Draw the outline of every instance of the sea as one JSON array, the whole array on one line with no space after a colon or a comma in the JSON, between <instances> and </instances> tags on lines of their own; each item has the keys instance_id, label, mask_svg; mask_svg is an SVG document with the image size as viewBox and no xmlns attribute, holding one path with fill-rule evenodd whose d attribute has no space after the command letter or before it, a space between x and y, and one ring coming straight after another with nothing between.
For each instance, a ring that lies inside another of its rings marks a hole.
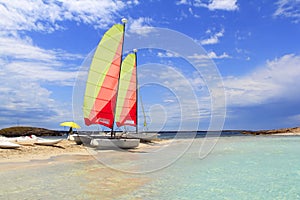
<instances>
[{"instance_id":1,"label":"sea","mask_svg":"<svg viewBox=\"0 0 300 200\"><path fill-rule=\"evenodd\" d=\"M173 135L160 135L166 142L159 145L153 145L141 151L91 150L91 156L69 155L54 157L47 160L34 160L24 163L0 163L0 199L91 199L150 200L154 199L169 200L180 199L184 200L205 199L279 199L300 199L300 136L246 136L233 133L231 134L207 136L200 134L192 138L177 138Z\"/></svg>"}]
</instances>

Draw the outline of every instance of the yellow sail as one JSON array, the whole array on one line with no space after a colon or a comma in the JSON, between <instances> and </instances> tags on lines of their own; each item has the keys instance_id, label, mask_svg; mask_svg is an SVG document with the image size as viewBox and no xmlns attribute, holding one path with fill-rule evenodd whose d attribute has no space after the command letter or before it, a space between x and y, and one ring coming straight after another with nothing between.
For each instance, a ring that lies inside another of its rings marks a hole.
<instances>
[{"instance_id":1,"label":"yellow sail","mask_svg":"<svg viewBox=\"0 0 300 200\"><path fill-rule=\"evenodd\" d=\"M116 103L117 95L117 91L120 69L121 62L122 58L122 52L124 36L124 25L116 24L109 29L104 35L102 39L98 45L92 60L88 76L84 98L84 103L83 108L85 124L87 125L96 124L100 124L105 126L111 128L113 127L114 119L114 115Z\"/></svg>"},{"instance_id":2,"label":"yellow sail","mask_svg":"<svg viewBox=\"0 0 300 200\"><path fill-rule=\"evenodd\" d=\"M135 53L131 53L126 56L122 63L121 68L119 86L117 101L116 114L116 119L115 117L116 124L118 127L126 125L132 126L136 126L137 122L137 97L136 64L136 55Z\"/></svg>"}]
</instances>

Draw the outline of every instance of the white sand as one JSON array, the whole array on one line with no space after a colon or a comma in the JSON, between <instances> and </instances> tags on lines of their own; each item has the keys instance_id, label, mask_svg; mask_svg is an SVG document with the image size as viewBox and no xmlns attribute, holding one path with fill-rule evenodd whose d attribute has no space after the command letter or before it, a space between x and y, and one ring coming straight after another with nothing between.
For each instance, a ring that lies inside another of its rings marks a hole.
<instances>
[{"instance_id":1,"label":"white sand","mask_svg":"<svg viewBox=\"0 0 300 200\"><path fill-rule=\"evenodd\" d=\"M64 155L83 155L87 156L91 155L91 151L88 150L86 146L80 145L76 145L74 141L64 140L54 146L31 145L23 145L17 149L0 149L0 163L11 162L26 162L32 160L40 160L49 159L50 157ZM157 148L157 145L167 145L170 140L158 140L151 143L146 143L148 144L140 143L138 148L129 151L134 151L138 152L146 149Z\"/></svg>"},{"instance_id":2,"label":"white sand","mask_svg":"<svg viewBox=\"0 0 300 200\"><path fill-rule=\"evenodd\" d=\"M281 133L271 134L273 135L277 136L275 135L282 136L291 136L296 135L294 136L300 135L300 132L296 133L298 132L295 133L289 132L285 133Z\"/></svg>"}]
</instances>

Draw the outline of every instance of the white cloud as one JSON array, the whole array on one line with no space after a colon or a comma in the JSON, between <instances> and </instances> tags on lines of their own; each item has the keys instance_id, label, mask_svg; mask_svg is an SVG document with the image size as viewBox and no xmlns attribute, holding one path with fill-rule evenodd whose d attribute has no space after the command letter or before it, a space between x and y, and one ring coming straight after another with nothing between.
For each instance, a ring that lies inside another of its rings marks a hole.
<instances>
[{"instance_id":1,"label":"white cloud","mask_svg":"<svg viewBox=\"0 0 300 200\"><path fill-rule=\"evenodd\" d=\"M176 101L172 99L166 99L162 102L169 103L174 103Z\"/></svg>"},{"instance_id":2,"label":"white cloud","mask_svg":"<svg viewBox=\"0 0 300 200\"><path fill-rule=\"evenodd\" d=\"M22 38L19 36L12 36L1 34L0 35L0 56L12 59L23 60L25 60L24 59L28 61L33 60L37 60L43 62L51 62L52 65L56 65L58 64L54 62L57 60L69 59L70 60L80 59L84 58L81 55L68 53L62 50L49 50L43 49L33 44L31 38L25 37L26 38Z\"/></svg>"},{"instance_id":3,"label":"white cloud","mask_svg":"<svg viewBox=\"0 0 300 200\"><path fill-rule=\"evenodd\" d=\"M230 58L230 57L227 53L223 52L223 54L219 55L218 55L214 52L212 51L206 54L195 54L191 56L188 56L188 58L192 59L194 62L199 63L205 63L209 61L207 60L214 59L219 59Z\"/></svg>"},{"instance_id":4,"label":"white cloud","mask_svg":"<svg viewBox=\"0 0 300 200\"><path fill-rule=\"evenodd\" d=\"M43 49L37 46L33 45L29 39L24 39L17 37L2 36L0 39L0 58L3 62L2 63L2 70L6 69L2 73L12 74L16 76L26 78L33 81L49 81L58 84L63 84L71 85L74 80L76 74L74 71L70 71L66 70L69 66L63 62L67 60L69 61L82 60L83 56L80 55L67 53L61 50L49 50Z\"/></svg>"},{"instance_id":5,"label":"white cloud","mask_svg":"<svg viewBox=\"0 0 300 200\"><path fill-rule=\"evenodd\" d=\"M47 28L49 33L55 29L55 22L61 19L60 12L61 8L57 4L53 3L45 4L42 0L32 1L29 0L25 1L21 1L13 0L11 1L1 1L0 8L0 15L1 19L0 23L0 27L2 27L2 31L6 30L7 31L33 30L38 31L46 31ZM40 22L45 21L45 24Z\"/></svg>"},{"instance_id":6,"label":"white cloud","mask_svg":"<svg viewBox=\"0 0 300 200\"><path fill-rule=\"evenodd\" d=\"M195 54L191 56L188 56L188 58L193 59L194 63L195 61L196 63L205 61L209 59L209 56L206 54Z\"/></svg>"},{"instance_id":7,"label":"white cloud","mask_svg":"<svg viewBox=\"0 0 300 200\"><path fill-rule=\"evenodd\" d=\"M25 59L29 60L36 59L43 61L47 61L55 59L54 58L52 53L47 54L46 52L47 51L33 45L29 39L23 39L19 37L13 37L1 35L0 40L0 46L1 46L0 50L0 54L3 58L3 56L10 57L14 59Z\"/></svg>"},{"instance_id":8,"label":"white cloud","mask_svg":"<svg viewBox=\"0 0 300 200\"><path fill-rule=\"evenodd\" d=\"M145 18L141 17L137 19L131 19L129 22L129 28L128 32L133 33L135 33L141 35L146 35L150 33L153 29L154 28L148 25L153 20L150 18Z\"/></svg>"},{"instance_id":9,"label":"white cloud","mask_svg":"<svg viewBox=\"0 0 300 200\"><path fill-rule=\"evenodd\" d=\"M82 22L88 24L98 24L95 26L106 27L108 24L113 22L114 14L126 7L125 6L127 5L121 1L117 1L107 0L96 1L92 0L84 1L76 0L78 1L70 0L63 0L62 2L62 6L64 10L61 11L62 14L64 14L64 18L71 20ZM136 1L128 1L128 4L135 4Z\"/></svg>"},{"instance_id":10,"label":"white cloud","mask_svg":"<svg viewBox=\"0 0 300 200\"><path fill-rule=\"evenodd\" d=\"M211 4L208 4L208 8L211 10L225 10L230 11L237 10L238 8L237 4L237 0L213 0L209 3Z\"/></svg>"},{"instance_id":11,"label":"white cloud","mask_svg":"<svg viewBox=\"0 0 300 200\"><path fill-rule=\"evenodd\" d=\"M22 125L32 125L42 127L47 126L51 126L50 124L64 120L72 117L70 106L68 104L55 100L52 96L53 92L49 90L42 86L40 82L34 81L27 76L21 75L17 73L11 72L5 68L0 68L0 75L1 77L0 82L1 86L0 91L1 94L0 99L1 104L0 107L0 119L1 123L0 126L9 126L16 125L19 123ZM30 74L34 76L37 74ZM43 73L42 71L37 73Z\"/></svg>"},{"instance_id":12,"label":"white cloud","mask_svg":"<svg viewBox=\"0 0 300 200\"><path fill-rule=\"evenodd\" d=\"M193 7L189 7L188 12L189 10L190 15L191 15L196 18L200 18L200 15L194 13L193 9L191 8Z\"/></svg>"},{"instance_id":13,"label":"white cloud","mask_svg":"<svg viewBox=\"0 0 300 200\"><path fill-rule=\"evenodd\" d=\"M300 22L300 1L298 0L280 0L276 2L277 7L278 6L274 14L275 17L282 16L282 17L291 18L295 24Z\"/></svg>"},{"instance_id":14,"label":"white cloud","mask_svg":"<svg viewBox=\"0 0 300 200\"><path fill-rule=\"evenodd\" d=\"M139 1L137 0L127 0L126 4L127 3L129 5L138 5L139 3Z\"/></svg>"},{"instance_id":15,"label":"white cloud","mask_svg":"<svg viewBox=\"0 0 300 200\"><path fill-rule=\"evenodd\" d=\"M61 50L46 50L33 45L29 39L22 39L18 37L1 37L0 39L0 86L1 84L0 93L0 116L1 126L16 125L16 119L23 125L45 126L66 119L71 119L72 115L69 103L64 103L60 100L55 100L52 95L55 91L47 89L47 85L54 85L59 87L68 86L72 86L76 77L76 71L68 69L68 67L72 69L72 61L83 58L78 55L69 54ZM68 60L68 65L65 61Z\"/></svg>"},{"instance_id":16,"label":"white cloud","mask_svg":"<svg viewBox=\"0 0 300 200\"><path fill-rule=\"evenodd\" d=\"M181 1L177 1L175 4L179 6L182 5L187 5L189 6L188 10L189 14L196 18L200 18L200 16L199 15L194 13L192 5L194 4L190 1L184 0L179 0ZM186 14L182 9L181 12L181 17L180 19L185 18L189 17L188 16L187 12Z\"/></svg>"},{"instance_id":17,"label":"white cloud","mask_svg":"<svg viewBox=\"0 0 300 200\"><path fill-rule=\"evenodd\" d=\"M88 0L83 1L77 0L71 0L47 1L47 2L40 0L24 0L20 1L16 0L4 1L6 0L0 0L0 19L1 17L0 26L3 31L18 31L22 30L51 32L63 28L60 22L66 20L89 24L91 24L96 27L105 27L114 22L115 16L119 16L118 12L125 8L126 6L135 5L139 3L137 0L127 1L126 3L116 0L100 0L102 1Z\"/></svg>"},{"instance_id":18,"label":"white cloud","mask_svg":"<svg viewBox=\"0 0 300 200\"><path fill-rule=\"evenodd\" d=\"M76 72L68 71L62 71L58 69L56 69L48 65L49 64L26 62L15 62L13 63L7 64L5 68L6 72L19 78L21 77L23 78L27 78L31 81L33 82L37 81L42 82L46 82L57 85L63 86L72 86L76 77Z\"/></svg>"},{"instance_id":19,"label":"white cloud","mask_svg":"<svg viewBox=\"0 0 300 200\"><path fill-rule=\"evenodd\" d=\"M223 37L224 33L224 29L220 30L222 31L216 33L209 38L207 39L202 40L199 42L203 45L207 45L219 43L219 38ZM212 32L209 30L205 32L210 33Z\"/></svg>"},{"instance_id":20,"label":"white cloud","mask_svg":"<svg viewBox=\"0 0 300 200\"><path fill-rule=\"evenodd\" d=\"M300 98L299 92L298 92L300 85L299 79L300 75L300 56L298 55L289 54L281 57L282 58L275 59L271 61L267 61L265 66L259 68L251 73L244 76L236 78L232 77L228 77L224 79L224 84L227 96L227 100L228 104L233 105L245 106L252 105L258 105L276 99L287 99Z\"/></svg>"},{"instance_id":21,"label":"white cloud","mask_svg":"<svg viewBox=\"0 0 300 200\"><path fill-rule=\"evenodd\" d=\"M208 57L212 59L217 59L230 58L230 57L227 53L223 52L223 54L219 55L218 55L214 52L213 51L208 53Z\"/></svg>"},{"instance_id":22,"label":"white cloud","mask_svg":"<svg viewBox=\"0 0 300 200\"><path fill-rule=\"evenodd\" d=\"M209 3L204 2L201 0L195 0L194 5L194 6L199 7L205 7L209 9L210 10L222 10L231 11L238 10L237 0L210 0Z\"/></svg>"},{"instance_id":23,"label":"white cloud","mask_svg":"<svg viewBox=\"0 0 300 200\"><path fill-rule=\"evenodd\" d=\"M176 5L190 5L190 3L186 0L180 0L176 2Z\"/></svg>"},{"instance_id":24,"label":"white cloud","mask_svg":"<svg viewBox=\"0 0 300 200\"><path fill-rule=\"evenodd\" d=\"M179 57L179 55L178 54L174 52L167 51L165 52L158 52L157 56L163 58L168 58Z\"/></svg>"},{"instance_id":25,"label":"white cloud","mask_svg":"<svg viewBox=\"0 0 300 200\"><path fill-rule=\"evenodd\" d=\"M46 50L32 44L32 40L28 37L22 38L15 35L7 35L1 34L0 39L0 90L1 94L0 101L0 118L1 124L10 125L16 125L16 119L23 125L33 125L40 126L40 124L33 124L38 122L45 124L50 124L56 121L62 120L67 118L71 118L71 114L70 104L65 105L61 100L54 99L52 96L55 91L47 89L47 86L54 85L57 87L72 86L76 77L77 72L73 69L77 60L82 60L82 56L68 53L62 50ZM9 121L15 121L13 124Z\"/></svg>"},{"instance_id":26,"label":"white cloud","mask_svg":"<svg viewBox=\"0 0 300 200\"><path fill-rule=\"evenodd\" d=\"M193 10L190 6L190 8L188 10L191 15L194 15Z\"/></svg>"}]
</instances>

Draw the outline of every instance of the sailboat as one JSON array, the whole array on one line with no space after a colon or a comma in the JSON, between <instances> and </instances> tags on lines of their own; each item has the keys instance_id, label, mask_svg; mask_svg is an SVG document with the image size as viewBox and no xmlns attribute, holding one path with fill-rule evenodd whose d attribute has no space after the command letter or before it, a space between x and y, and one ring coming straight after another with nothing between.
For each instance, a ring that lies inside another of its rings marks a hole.
<instances>
[{"instance_id":1,"label":"sailboat","mask_svg":"<svg viewBox=\"0 0 300 200\"><path fill-rule=\"evenodd\" d=\"M122 19L123 24L114 24L103 36L97 47L92 59L88 76L84 98L83 112L84 114L84 121L87 126L94 124L98 124L111 129L111 133L110 137L102 138L95 138L91 140L91 146L99 148L135 148L139 145L140 141L139 139L133 139L117 137L114 128L114 124L119 127L126 125L135 126L137 131L137 84L136 61L136 52L128 54L124 60L122 60L123 52L123 47L126 19Z\"/></svg>"}]
</instances>

